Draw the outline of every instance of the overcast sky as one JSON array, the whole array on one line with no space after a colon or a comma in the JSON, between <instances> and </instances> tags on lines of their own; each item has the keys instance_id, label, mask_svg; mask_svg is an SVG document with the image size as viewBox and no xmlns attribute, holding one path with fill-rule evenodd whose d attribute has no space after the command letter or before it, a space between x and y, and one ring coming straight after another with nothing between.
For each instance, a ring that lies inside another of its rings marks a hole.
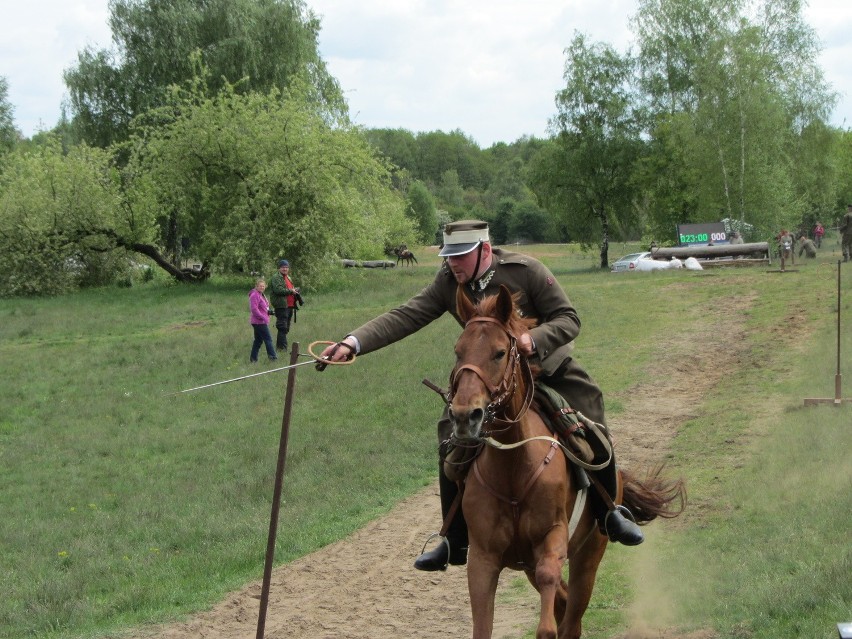
<instances>
[{"instance_id":1,"label":"overcast sky","mask_svg":"<svg viewBox=\"0 0 852 639\"><path fill-rule=\"evenodd\" d=\"M355 123L369 127L404 128L414 132L461 129L484 148L500 141L511 142L524 135L545 136L549 118L555 114L554 95L563 85L564 50L577 30L586 34L590 41L606 41L623 53L631 43L628 21L635 11L636 0L375 0L308 0L307 4L322 18L320 53L343 88ZM0 22L0 76L7 78L16 126L28 137L41 129L51 129L58 121L65 92L62 71L75 63L77 52L88 45L98 49L112 47L106 0L34 0L13 3L7 0ZM804 15L824 44L821 62L827 78L841 97L831 122L848 129L852 125L852 3L847 0L812 0Z\"/></svg>"}]
</instances>

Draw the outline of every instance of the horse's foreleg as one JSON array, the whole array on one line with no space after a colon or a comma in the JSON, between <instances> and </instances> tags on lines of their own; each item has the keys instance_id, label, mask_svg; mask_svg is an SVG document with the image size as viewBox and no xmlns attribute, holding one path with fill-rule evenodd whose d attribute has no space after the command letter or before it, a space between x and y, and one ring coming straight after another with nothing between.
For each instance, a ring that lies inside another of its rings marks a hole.
<instances>
[{"instance_id":1,"label":"horse's foreleg","mask_svg":"<svg viewBox=\"0 0 852 639\"><path fill-rule=\"evenodd\" d=\"M501 567L497 558L493 558L476 553L472 546L469 552L467 574L473 625L473 639L490 639L493 631L494 603L498 580Z\"/></svg>"}]
</instances>

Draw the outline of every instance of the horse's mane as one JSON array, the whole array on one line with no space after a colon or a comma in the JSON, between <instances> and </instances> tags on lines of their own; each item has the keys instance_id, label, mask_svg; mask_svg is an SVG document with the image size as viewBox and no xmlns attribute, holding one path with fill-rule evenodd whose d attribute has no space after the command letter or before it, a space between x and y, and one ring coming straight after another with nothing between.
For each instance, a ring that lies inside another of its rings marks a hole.
<instances>
[{"instance_id":1,"label":"horse's mane","mask_svg":"<svg viewBox=\"0 0 852 639\"><path fill-rule=\"evenodd\" d=\"M518 302L520 295L519 293L512 294L513 310L507 326L509 333L517 337L537 325L537 319L530 317L522 317L519 311ZM476 314L488 317L496 317L498 314L496 310L498 295L490 295L485 297L475 305Z\"/></svg>"}]
</instances>

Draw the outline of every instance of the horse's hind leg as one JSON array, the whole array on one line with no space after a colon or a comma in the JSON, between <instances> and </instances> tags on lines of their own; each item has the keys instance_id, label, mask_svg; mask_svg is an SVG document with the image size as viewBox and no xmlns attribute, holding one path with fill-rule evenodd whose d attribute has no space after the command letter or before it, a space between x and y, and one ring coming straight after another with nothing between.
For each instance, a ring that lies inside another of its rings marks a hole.
<instances>
[{"instance_id":1,"label":"horse's hind leg","mask_svg":"<svg viewBox=\"0 0 852 639\"><path fill-rule=\"evenodd\" d=\"M569 557L569 572L567 598L565 614L559 625L559 639L579 639L582 631L582 618L588 606L592 593L598 567L606 549L608 539L594 530L579 549Z\"/></svg>"}]
</instances>

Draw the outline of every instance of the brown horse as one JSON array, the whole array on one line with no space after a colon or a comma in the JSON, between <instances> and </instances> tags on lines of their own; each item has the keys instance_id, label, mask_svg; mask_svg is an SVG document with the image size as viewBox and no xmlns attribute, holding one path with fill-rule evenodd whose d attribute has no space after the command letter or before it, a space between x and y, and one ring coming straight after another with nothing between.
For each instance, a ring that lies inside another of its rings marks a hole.
<instances>
[{"instance_id":1,"label":"brown horse","mask_svg":"<svg viewBox=\"0 0 852 639\"><path fill-rule=\"evenodd\" d=\"M397 256L397 265L401 262L405 265L413 266L414 263L417 263L417 260L413 253L403 245L393 249L393 253Z\"/></svg>"},{"instance_id":2,"label":"brown horse","mask_svg":"<svg viewBox=\"0 0 852 639\"><path fill-rule=\"evenodd\" d=\"M505 568L522 570L540 595L541 608L536 638L575 639L581 637L581 620L590 600L598 567L609 539L600 532L584 492L578 492L565 455L538 414L530 408L533 403L533 372L517 348L517 337L534 324L517 313L511 293L502 285L500 292L473 306L459 287L456 307L465 327L455 347L456 361L450 383L449 399L454 438L460 445L485 444L467 476L462 505L469 529L468 580L474 639L491 638L495 596L499 573ZM658 468L641 483L621 469L616 503L624 503L641 524L660 516L676 516L682 509L685 496L682 483L661 480ZM561 575L566 558L569 567L567 584ZM669 507L679 497L680 511Z\"/></svg>"}]
</instances>

